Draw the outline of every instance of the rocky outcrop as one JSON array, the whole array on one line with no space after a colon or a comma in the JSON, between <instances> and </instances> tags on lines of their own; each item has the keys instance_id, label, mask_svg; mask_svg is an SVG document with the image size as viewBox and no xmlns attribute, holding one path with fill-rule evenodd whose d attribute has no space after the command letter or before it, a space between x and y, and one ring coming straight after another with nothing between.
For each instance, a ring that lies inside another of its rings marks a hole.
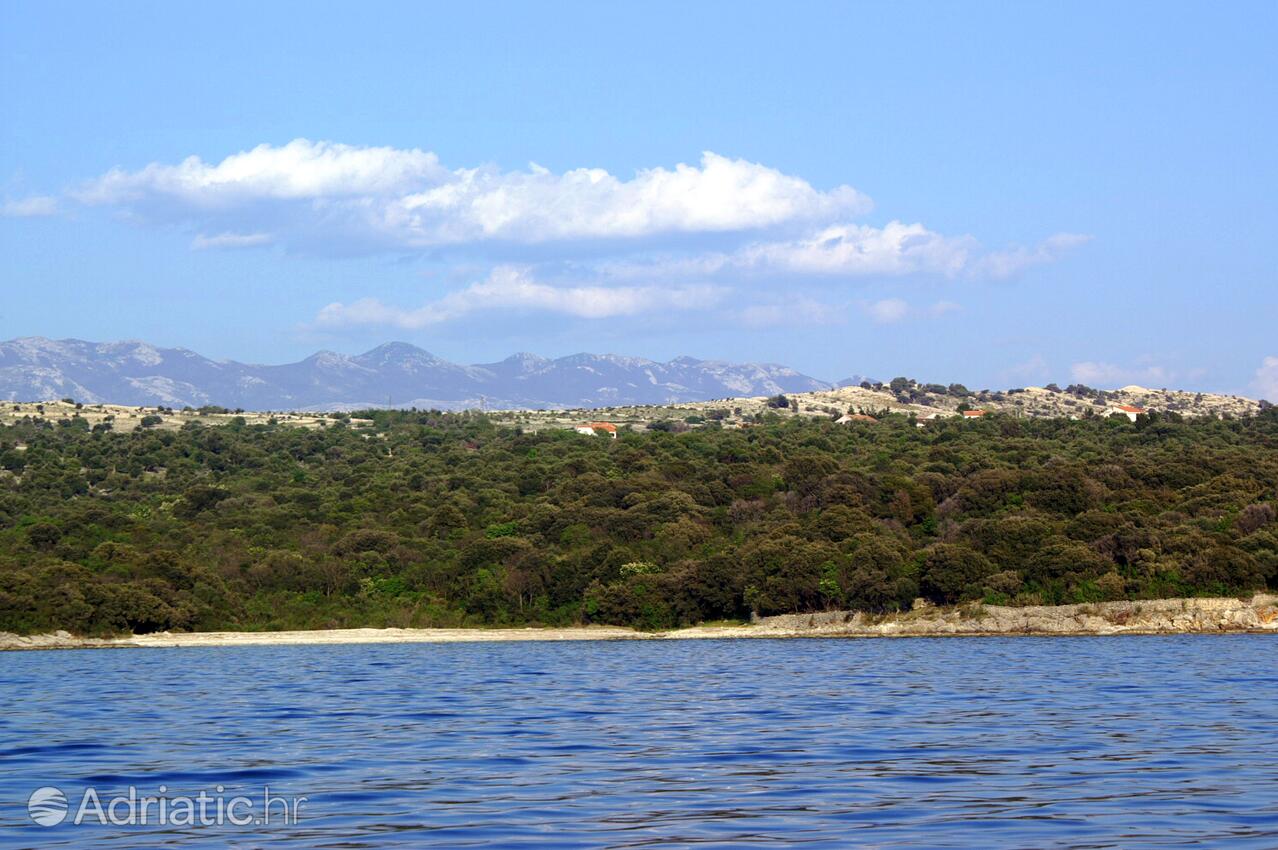
<instances>
[{"instance_id":1,"label":"rocky outcrop","mask_svg":"<svg viewBox=\"0 0 1278 850\"><path fill-rule=\"evenodd\" d=\"M0 632L0 650L97 648L104 647L125 647L135 645L128 639L78 637L62 629L53 633L32 635L19 635L7 632Z\"/></svg>"},{"instance_id":2,"label":"rocky outcrop","mask_svg":"<svg viewBox=\"0 0 1278 850\"><path fill-rule=\"evenodd\" d=\"M1239 632L1278 632L1278 596L1258 594L1249 600L1226 598L1174 599L1051 606L1010 607L975 604L949 608L922 606L908 613L878 616L857 612L828 612L756 618L751 631L779 636L819 636L1060 635L1165 634Z\"/></svg>"}]
</instances>

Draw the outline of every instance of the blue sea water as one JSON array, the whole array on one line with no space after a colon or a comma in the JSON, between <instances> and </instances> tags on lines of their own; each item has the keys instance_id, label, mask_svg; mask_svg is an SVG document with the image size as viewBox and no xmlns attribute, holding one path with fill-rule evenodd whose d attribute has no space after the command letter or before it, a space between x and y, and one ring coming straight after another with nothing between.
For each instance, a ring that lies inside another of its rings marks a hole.
<instances>
[{"instance_id":1,"label":"blue sea water","mask_svg":"<svg viewBox=\"0 0 1278 850\"><path fill-rule=\"evenodd\" d=\"M956 847L1278 847L1278 641L1266 636L692 641L256 647L0 653L0 847L638 847L661 846ZM220 784L224 795L306 797L296 823L120 826L70 821L88 788L104 803L133 786L139 796L214 794ZM67 820L49 828L31 822L27 797L42 786L60 789L68 800Z\"/></svg>"}]
</instances>

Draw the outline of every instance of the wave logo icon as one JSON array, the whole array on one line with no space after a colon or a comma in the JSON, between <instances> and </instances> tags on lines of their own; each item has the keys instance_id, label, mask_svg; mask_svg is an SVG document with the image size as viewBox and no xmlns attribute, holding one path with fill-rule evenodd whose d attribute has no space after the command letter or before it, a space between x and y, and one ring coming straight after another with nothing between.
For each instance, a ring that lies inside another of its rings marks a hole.
<instances>
[{"instance_id":1,"label":"wave logo icon","mask_svg":"<svg viewBox=\"0 0 1278 850\"><path fill-rule=\"evenodd\" d=\"M43 827L51 827L60 824L66 818L68 810L68 802L66 796L59 788L47 786L36 789L30 796L28 800L28 812L32 821Z\"/></svg>"}]
</instances>

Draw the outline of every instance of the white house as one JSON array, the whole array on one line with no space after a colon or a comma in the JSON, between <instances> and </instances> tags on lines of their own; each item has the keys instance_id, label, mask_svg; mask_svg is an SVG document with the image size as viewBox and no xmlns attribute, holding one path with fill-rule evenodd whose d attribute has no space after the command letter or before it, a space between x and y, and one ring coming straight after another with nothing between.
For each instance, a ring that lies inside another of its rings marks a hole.
<instances>
[{"instance_id":1,"label":"white house","mask_svg":"<svg viewBox=\"0 0 1278 850\"><path fill-rule=\"evenodd\" d=\"M1104 412L1104 416L1108 417L1112 415L1122 415L1128 418L1129 421L1134 422L1140 414L1148 412L1142 406L1126 405L1116 405L1110 407Z\"/></svg>"},{"instance_id":2,"label":"white house","mask_svg":"<svg viewBox=\"0 0 1278 850\"><path fill-rule=\"evenodd\" d=\"M595 436L602 432L608 434L612 439L616 439L617 435L617 428L614 424L605 422L594 422L575 426L575 431L580 434Z\"/></svg>"}]
</instances>

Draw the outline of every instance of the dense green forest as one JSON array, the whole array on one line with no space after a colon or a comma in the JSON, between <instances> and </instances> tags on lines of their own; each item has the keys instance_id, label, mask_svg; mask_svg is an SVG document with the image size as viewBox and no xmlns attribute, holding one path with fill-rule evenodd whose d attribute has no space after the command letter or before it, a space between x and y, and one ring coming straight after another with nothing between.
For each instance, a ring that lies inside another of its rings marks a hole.
<instances>
[{"instance_id":1,"label":"dense green forest","mask_svg":"<svg viewBox=\"0 0 1278 850\"><path fill-rule=\"evenodd\" d=\"M339 419L321 430L245 424L118 433L77 420L26 421L0 429L0 631L103 633L173 629L251 629L599 622L652 628L760 614L842 608L881 612L908 608L918 596L943 604L969 600L1025 604L1241 593L1278 585L1278 409L1250 419L1191 421L1155 415L1126 419L938 421L920 429L902 416L851 426L794 419L767 421L747 429L687 428L682 422L612 440L562 431L528 434L495 426L481 415L369 411L372 427L354 428Z\"/></svg>"}]
</instances>

